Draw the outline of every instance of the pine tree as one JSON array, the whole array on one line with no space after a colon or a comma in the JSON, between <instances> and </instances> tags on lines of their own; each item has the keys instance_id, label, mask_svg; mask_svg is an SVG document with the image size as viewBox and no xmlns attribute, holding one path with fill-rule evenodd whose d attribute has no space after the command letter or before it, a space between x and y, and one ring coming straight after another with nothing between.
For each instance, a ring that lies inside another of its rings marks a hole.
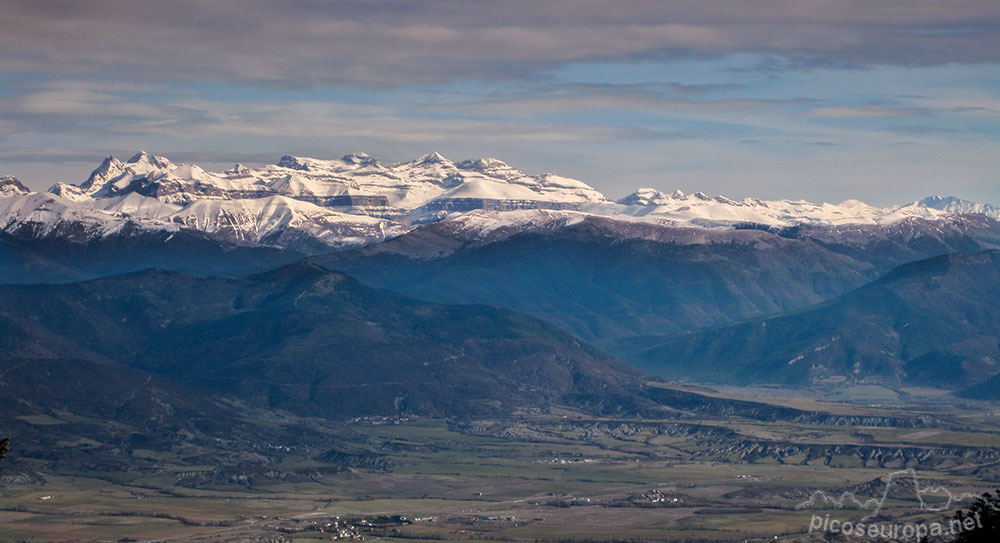
<instances>
[{"instance_id":1,"label":"pine tree","mask_svg":"<svg viewBox=\"0 0 1000 543\"><path fill-rule=\"evenodd\" d=\"M10 439L9 437L4 437L0 442L0 459L4 458L9 451L9 447Z\"/></svg>"},{"instance_id":2,"label":"pine tree","mask_svg":"<svg viewBox=\"0 0 1000 543\"><path fill-rule=\"evenodd\" d=\"M956 543L994 543L1000 540L1000 489L993 494L987 493L976 499L967 511L958 511L954 517L960 524L969 518L974 519L975 529L959 532Z\"/></svg>"}]
</instances>

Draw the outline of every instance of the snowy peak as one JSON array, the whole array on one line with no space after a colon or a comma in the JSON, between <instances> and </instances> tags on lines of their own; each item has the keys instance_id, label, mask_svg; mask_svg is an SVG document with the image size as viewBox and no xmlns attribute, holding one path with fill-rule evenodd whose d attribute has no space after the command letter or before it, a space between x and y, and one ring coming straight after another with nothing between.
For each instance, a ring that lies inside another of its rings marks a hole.
<instances>
[{"instance_id":1,"label":"snowy peak","mask_svg":"<svg viewBox=\"0 0 1000 543\"><path fill-rule=\"evenodd\" d=\"M85 232L101 235L118 231L123 223L138 221L151 228L188 228L243 242L293 248L307 252L320 252L375 243L411 231L416 225L451 214L478 209L501 210L574 207L583 200L603 201L603 195L582 182L553 175L531 177L494 158L463 161L463 169L438 153L430 153L412 161L385 166L368 154L354 153L330 160L285 155L275 164L257 168L236 164L231 169L214 174L196 165L170 162L167 158L140 151L124 162L109 155L81 185L55 184L48 193L22 205L17 213L4 217L7 230L42 235L71 230L76 223L86 223ZM44 212L51 207L59 212Z\"/></svg>"},{"instance_id":2,"label":"snowy peak","mask_svg":"<svg viewBox=\"0 0 1000 543\"><path fill-rule=\"evenodd\" d=\"M365 153L350 153L342 157L341 161L347 164L354 165L360 167L372 166L381 167L381 164L373 157Z\"/></svg>"},{"instance_id":3,"label":"snowy peak","mask_svg":"<svg viewBox=\"0 0 1000 543\"><path fill-rule=\"evenodd\" d=\"M0 176L0 197L9 197L27 194L31 191L16 178L12 176Z\"/></svg>"},{"instance_id":4,"label":"snowy peak","mask_svg":"<svg viewBox=\"0 0 1000 543\"><path fill-rule=\"evenodd\" d=\"M816 204L802 200L794 201L784 200L772 201L749 197L741 200L736 200L720 195L710 197L701 192L688 195L678 189L669 195L654 188L641 188L615 202L623 206L645 208L637 212L647 214L672 214L676 211L700 209L707 220L713 217L721 219L727 209L744 208L745 212L734 212L733 220L738 220L734 215L743 215L748 220L760 220L763 224L788 225L799 223L818 223L833 224L889 222L907 217L934 218L943 214L981 214L1000 220L1000 208L986 204L981 204L951 196L932 196L905 206L875 207L853 198L837 204Z\"/></svg>"},{"instance_id":5,"label":"snowy peak","mask_svg":"<svg viewBox=\"0 0 1000 543\"><path fill-rule=\"evenodd\" d=\"M133 192L121 195L75 201L49 193L35 192L0 199L0 231L17 237L40 239L54 238L83 242L132 231L176 231L182 227L236 242L288 248L307 253L320 253L338 249L358 247L400 235L410 230L408 226L383 219L337 212L314 204L280 196L240 200L200 199L181 207Z\"/></svg>"},{"instance_id":6,"label":"snowy peak","mask_svg":"<svg viewBox=\"0 0 1000 543\"><path fill-rule=\"evenodd\" d=\"M329 175L350 172L365 168L371 168L382 169L382 165L375 159L369 155L362 153L352 153L343 156L340 160L327 160L289 155L282 156L275 165L279 167L321 175L324 174Z\"/></svg>"},{"instance_id":7,"label":"snowy peak","mask_svg":"<svg viewBox=\"0 0 1000 543\"><path fill-rule=\"evenodd\" d=\"M167 217L170 222L213 234L220 234L228 238L256 243L288 247L292 246L307 252L323 252L331 249L355 247L384 240L405 233L410 228L384 219L338 212L307 202L281 196L273 196L265 198L236 200L201 200L193 202Z\"/></svg>"},{"instance_id":8,"label":"snowy peak","mask_svg":"<svg viewBox=\"0 0 1000 543\"><path fill-rule=\"evenodd\" d=\"M935 195L921 200L912 204L913 206L939 210L950 213L963 214L981 214L989 216L995 219L1000 219L1000 208L987 204L982 204L962 199L952 196L945 196Z\"/></svg>"},{"instance_id":9,"label":"snowy peak","mask_svg":"<svg viewBox=\"0 0 1000 543\"><path fill-rule=\"evenodd\" d=\"M99 190L110 181L122 175L125 169L125 165L114 156L107 156L101 163L79 187L85 193L91 194Z\"/></svg>"},{"instance_id":10,"label":"snowy peak","mask_svg":"<svg viewBox=\"0 0 1000 543\"><path fill-rule=\"evenodd\" d=\"M966 203L972 203L953 196L944 197L940 195L933 195L935 196L930 196L916 202L915 205L937 209L942 209L942 210L951 205Z\"/></svg>"},{"instance_id":11,"label":"snowy peak","mask_svg":"<svg viewBox=\"0 0 1000 543\"><path fill-rule=\"evenodd\" d=\"M290 155L284 155L279 160L276 165L285 168L303 171L310 171L310 165L315 163L315 161L307 158L305 159Z\"/></svg>"},{"instance_id":12,"label":"snowy peak","mask_svg":"<svg viewBox=\"0 0 1000 543\"><path fill-rule=\"evenodd\" d=\"M19 237L30 238L57 238L72 241L85 241L110 235L131 228L174 231L178 228L170 223L155 221L146 221L141 219L98 210L83 203L65 199L49 193L39 192L31 193L0 199L0 231Z\"/></svg>"},{"instance_id":13,"label":"snowy peak","mask_svg":"<svg viewBox=\"0 0 1000 543\"><path fill-rule=\"evenodd\" d=\"M127 161L137 171L147 171L156 169L161 170L172 169L173 163L164 157L152 155L141 149Z\"/></svg>"},{"instance_id":14,"label":"snowy peak","mask_svg":"<svg viewBox=\"0 0 1000 543\"><path fill-rule=\"evenodd\" d=\"M318 252L379 242L432 222L468 217L500 228L506 222L530 229L593 217L619 222L720 229L740 228L751 225L779 228L798 225L904 224L905 219L946 220L955 214L972 213L1000 219L998 208L949 197L932 197L905 206L875 207L853 200L835 204L749 198L740 200L642 187L615 203L583 181L550 173L529 175L496 158L479 158L454 162L435 152L410 161L384 165L368 154L354 152L332 160L285 155L274 164L251 168L238 163L231 169L213 173L193 164L174 163L166 158L141 151L124 162L110 155L80 185L56 184L45 194L33 193L11 177L0 180L0 197L21 201L0 214L0 227L9 232L62 232L58 224L86 223L85 232L113 232L129 221L150 228L189 228L239 241Z\"/></svg>"},{"instance_id":15,"label":"snowy peak","mask_svg":"<svg viewBox=\"0 0 1000 543\"><path fill-rule=\"evenodd\" d=\"M439 196L438 199L471 198L485 200L516 200L533 201L539 198L540 194L522 185L503 183L494 180L473 178Z\"/></svg>"},{"instance_id":16,"label":"snowy peak","mask_svg":"<svg viewBox=\"0 0 1000 543\"><path fill-rule=\"evenodd\" d=\"M651 188L640 188L616 202L620 204L628 206L642 206L659 205L669 200L671 198L661 191ZM679 194L683 198L683 193L676 191L675 195Z\"/></svg>"},{"instance_id":17,"label":"snowy peak","mask_svg":"<svg viewBox=\"0 0 1000 543\"><path fill-rule=\"evenodd\" d=\"M914 205L882 208L872 206L856 200L848 200L839 204L822 203L818 204L802 201L776 200L772 201L753 198L736 200L719 195L711 197L699 192L689 196L678 190L669 195L652 188L642 188L618 201L618 214L639 217L652 221L658 220L704 227L729 227L752 224L774 227L785 227L805 224L824 225L863 224L887 224L907 218L935 219L947 213L930 207Z\"/></svg>"},{"instance_id":18,"label":"snowy peak","mask_svg":"<svg viewBox=\"0 0 1000 543\"><path fill-rule=\"evenodd\" d=\"M127 161L123 162L113 156L106 157L84 182L77 186L60 183L53 187L48 191L73 200L80 200L89 197L98 197L111 196L129 189L135 180L149 180L157 177L161 177L177 169L173 163L164 157L152 155L144 151L139 151ZM180 175L191 175L191 169L180 171Z\"/></svg>"},{"instance_id":19,"label":"snowy peak","mask_svg":"<svg viewBox=\"0 0 1000 543\"><path fill-rule=\"evenodd\" d=\"M668 194L652 188L641 188L616 202L622 205L631 206L645 206L652 207L676 205L680 202L693 202L696 206L698 202L712 202L727 205L765 205L763 201L755 198L748 198L741 201L736 201L721 195L710 197L701 191L689 195L678 189Z\"/></svg>"},{"instance_id":20,"label":"snowy peak","mask_svg":"<svg viewBox=\"0 0 1000 543\"><path fill-rule=\"evenodd\" d=\"M304 200L318 205L388 218L395 218L440 199L465 198L464 206L481 208L498 205L486 201L518 199L520 207L531 206L533 202L567 205L583 202L606 202L605 197L587 184L577 180L549 174L530 176L497 159L483 158L463 161L457 164L434 151L415 160L384 166L372 156L362 153L348 154L339 159L327 160L289 155L282 156L276 164L259 168L247 168L241 165L220 173L207 172L196 165L174 164L165 158L140 151L125 163L109 156L80 186L56 185L50 191L70 199L103 198L134 192L173 204L184 204L201 199L238 199L283 196ZM441 204L438 208L442 210L453 206Z\"/></svg>"},{"instance_id":21,"label":"snowy peak","mask_svg":"<svg viewBox=\"0 0 1000 543\"><path fill-rule=\"evenodd\" d=\"M461 178L454 178L460 172L454 163L437 152L433 152L422 156L413 161L396 164L389 166L388 171L392 175L413 184L430 183L449 188L461 182Z\"/></svg>"},{"instance_id":22,"label":"snowy peak","mask_svg":"<svg viewBox=\"0 0 1000 543\"><path fill-rule=\"evenodd\" d=\"M89 194L80 186L59 182L46 190L50 193L72 201L89 201L91 198Z\"/></svg>"},{"instance_id":23,"label":"snowy peak","mask_svg":"<svg viewBox=\"0 0 1000 543\"><path fill-rule=\"evenodd\" d=\"M481 158L477 159L461 161L456 165L459 169L478 172L494 178L508 180L519 178L526 176L522 172L497 159L491 158Z\"/></svg>"},{"instance_id":24,"label":"snowy peak","mask_svg":"<svg viewBox=\"0 0 1000 543\"><path fill-rule=\"evenodd\" d=\"M479 209L506 211L517 209L577 209L600 215L640 218L699 226L728 227L746 222L782 227L798 224L880 224L908 217L931 218L950 213L978 213L1000 219L1000 209L950 197L933 197L909 205L881 208L850 200L839 204L816 204L803 201L770 201L751 198L736 200L721 196L710 197L701 192L686 194L679 189L669 194L653 188L642 188L614 203L585 182L553 174L529 175L496 158L480 158L454 162L434 151L411 161L385 165L366 153L353 153L331 160L285 155L276 164L259 168L248 168L240 165L221 173L210 173L194 165L176 165L165 158L140 151L125 163L108 156L81 186L57 185L50 191L72 200L112 197L134 191L170 204L186 204L202 199L249 199L282 196L345 212L413 223L432 221L447 215Z\"/></svg>"},{"instance_id":25,"label":"snowy peak","mask_svg":"<svg viewBox=\"0 0 1000 543\"><path fill-rule=\"evenodd\" d=\"M416 164L423 165L453 165L453 163L437 152L432 152L422 156L415 161Z\"/></svg>"}]
</instances>

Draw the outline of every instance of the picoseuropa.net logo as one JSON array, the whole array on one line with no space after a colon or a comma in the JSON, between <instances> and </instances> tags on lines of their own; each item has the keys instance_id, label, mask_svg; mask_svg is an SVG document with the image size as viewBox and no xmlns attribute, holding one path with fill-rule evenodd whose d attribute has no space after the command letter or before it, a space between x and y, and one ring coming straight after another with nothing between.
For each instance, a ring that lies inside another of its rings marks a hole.
<instances>
[{"instance_id":1,"label":"picoseuropa.net logo","mask_svg":"<svg viewBox=\"0 0 1000 543\"><path fill-rule=\"evenodd\" d=\"M809 525L809 534L818 533L841 534L874 539L901 540L915 540L919 541L928 536L937 537L948 535L953 537L963 532L972 531L983 527L979 513L960 519L953 519L946 523L935 522L927 523L867 523L833 518L829 515L823 516L812 515Z\"/></svg>"},{"instance_id":2,"label":"picoseuropa.net logo","mask_svg":"<svg viewBox=\"0 0 1000 543\"><path fill-rule=\"evenodd\" d=\"M874 497L863 498L849 491L833 495L821 490L811 493L809 499L797 505L797 511L808 508L837 509L847 508L858 509L866 513L861 520L852 520L829 515L811 515L808 533L842 534L875 539L919 540L927 536L955 536L961 533L983 528L982 521L978 513L944 522L921 522L911 523L869 522L882 512L889 497L916 499L921 511L936 512L945 512L959 507L962 502L976 498L970 493L955 493L943 486L934 484L922 485L916 471L911 468L894 472L883 478L884 488Z\"/></svg>"}]
</instances>

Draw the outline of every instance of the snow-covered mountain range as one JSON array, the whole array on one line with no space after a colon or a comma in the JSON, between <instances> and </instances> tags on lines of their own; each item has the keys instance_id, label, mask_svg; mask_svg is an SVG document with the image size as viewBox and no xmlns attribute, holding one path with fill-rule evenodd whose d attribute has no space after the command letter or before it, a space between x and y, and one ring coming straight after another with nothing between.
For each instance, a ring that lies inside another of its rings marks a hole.
<instances>
[{"instance_id":1,"label":"snow-covered mountain range","mask_svg":"<svg viewBox=\"0 0 1000 543\"><path fill-rule=\"evenodd\" d=\"M733 200L720 196L640 189L615 202L582 181L552 174L528 175L492 157L454 162L434 152L409 162L385 165L367 154L350 154L332 161L284 155L277 163L253 169L238 164L224 172L209 172L194 164L176 164L166 158L140 152L125 162L109 156L80 185L58 183L45 192L32 192L11 176L0 177L0 231L23 237L103 237L124 231L193 229L235 241L289 248L312 253L364 245L389 239L434 221L455 220L461 228L480 230L483 236L496 229L516 226L566 224L594 215L625 221L719 229L753 225L773 227L808 225L890 224L908 218L939 219L958 214L978 214L1000 219L998 207L936 196L905 205L882 208L851 200L836 204L815 204L803 201Z\"/></svg>"}]
</instances>

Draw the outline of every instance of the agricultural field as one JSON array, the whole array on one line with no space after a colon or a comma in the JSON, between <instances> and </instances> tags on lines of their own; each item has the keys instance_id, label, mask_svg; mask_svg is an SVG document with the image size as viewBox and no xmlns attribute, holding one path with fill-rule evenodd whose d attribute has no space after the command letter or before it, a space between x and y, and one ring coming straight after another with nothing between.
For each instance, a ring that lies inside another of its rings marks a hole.
<instances>
[{"instance_id":1,"label":"agricultural field","mask_svg":"<svg viewBox=\"0 0 1000 543\"><path fill-rule=\"evenodd\" d=\"M0 541L325 541L349 537L371 541L463 540L544 541L824 541L827 534L809 531L814 518L838 518L857 523L872 513L870 499L881 503L872 520L884 523L946 521L955 509L968 505L969 497L1000 486L1000 438L995 431L1000 415L991 407L938 399L917 404L872 407L865 391L861 402L830 402L820 397L761 396L763 390L713 390L664 384L655 385L724 402L754 398L753 409L742 414L711 402L664 419L592 417L570 409L485 419L362 418L340 423L314 421L319 438L282 442L270 440L254 459L233 450L194 451L185 459L165 454L154 445L130 448L127 470L84 469L72 462L20 457L0 471ZM33 418L26 423L66 432L79 422L65 412L59 417ZM98 445L68 436L60 442L63 451L85 456ZM858 499L839 505L825 499L846 493Z\"/></svg>"}]
</instances>

